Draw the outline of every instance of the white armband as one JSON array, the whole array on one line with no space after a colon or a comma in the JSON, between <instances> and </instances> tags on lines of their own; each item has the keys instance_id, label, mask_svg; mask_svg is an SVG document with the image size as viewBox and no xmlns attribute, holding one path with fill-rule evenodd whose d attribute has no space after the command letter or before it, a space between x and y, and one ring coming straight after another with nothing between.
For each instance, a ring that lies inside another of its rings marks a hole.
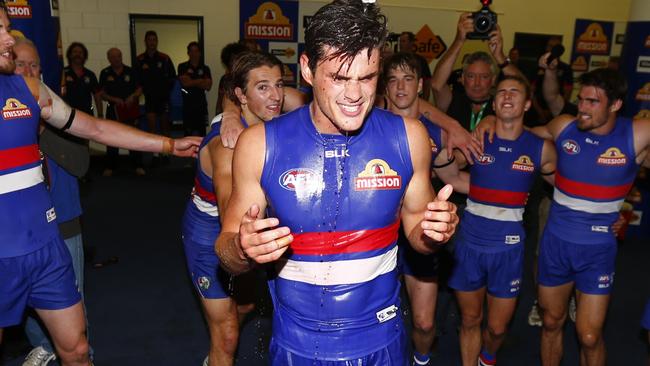
<instances>
[{"instance_id":1,"label":"white armband","mask_svg":"<svg viewBox=\"0 0 650 366\"><path fill-rule=\"evenodd\" d=\"M40 84L39 97L39 105L41 106L41 110L49 112L44 115L48 117L43 119L54 126L63 130L68 129L71 125L73 121L75 113L73 109L65 102L45 84L41 82Z\"/></svg>"}]
</instances>

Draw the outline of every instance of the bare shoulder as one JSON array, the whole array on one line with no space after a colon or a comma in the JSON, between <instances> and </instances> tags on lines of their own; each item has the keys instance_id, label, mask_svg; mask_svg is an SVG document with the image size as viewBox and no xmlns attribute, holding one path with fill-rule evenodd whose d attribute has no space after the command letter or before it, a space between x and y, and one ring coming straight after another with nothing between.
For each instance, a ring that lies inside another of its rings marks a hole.
<instances>
[{"instance_id":1,"label":"bare shoulder","mask_svg":"<svg viewBox=\"0 0 650 366\"><path fill-rule=\"evenodd\" d=\"M266 147L265 138L265 132L264 123L260 123L247 128L242 132L236 144L234 152L235 160L241 162L252 163L256 165L264 160L264 155Z\"/></svg>"},{"instance_id":2,"label":"bare shoulder","mask_svg":"<svg viewBox=\"0 0 650 366\"><path fill-rule=\"evenodd\" d=\"M563 130L565 129L567 125L574 121L577 117L567 114L563 114L556 117L550 121L547 125L549 131L555 138Z\"/></svg>"},{"instance_id":3,"label":"bare shoulder","mask_svg":"<svg viewBox=\"0 0 650 366\"><path fill-rule=\"evenodd\" d=\"M32 95L33 95L36 100L39 100L40 94L40 88L41 82L39 79L32 77L24 77L25 82L28 87L29 88Z\"/></svg>"}]
</instances>

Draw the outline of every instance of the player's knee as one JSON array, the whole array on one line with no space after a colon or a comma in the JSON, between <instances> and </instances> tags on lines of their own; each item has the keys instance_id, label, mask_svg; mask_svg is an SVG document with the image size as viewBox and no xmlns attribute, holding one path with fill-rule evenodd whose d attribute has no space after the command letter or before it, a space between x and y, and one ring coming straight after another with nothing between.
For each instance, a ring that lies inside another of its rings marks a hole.
<instances>
[{"instance_id":1,"label":"player's knee","mask_svg":"<svg viewBox=\"0 0 650 366\"><path fill-rule=\"evenodd\" d=\"M585 331L578 331L578 336L581 346L585 348L594 348L600 343L601 337L601 333L596 331L590 330Z\"/></svg>"},{"instance_id":2,"label":"player's knee","mask_svg":"<svg viewBox=\"0 0 650 366\"><path fill-rule=\"evenodd\" d=\"M566 315L563 316L559 315L554 315L548 312L543 312L542 318L543 326L544 330L549 331L559 331L562 327L566 318Z\"/></svg>"},{"instance_id":3,"label":"player's knee","mask_svg":"<svg viewBox=\"0 0 650 366\"><path fill-rule=\"evenodd\" d=\"M430 319L418 318L414 320L414 327L418 332L428 334L433 333L435 329L434 319Z\"/></svg>"},{"instance_id":4,"label":"player's knee","mask_svg":"<svg viewBox=\"0 0 650 366\"><path fill-rule=\"evenodd\" d=\"M504 337L507 331L507 325L505 324L488 324L486 329L492 338L499 338Z\"/></svg>"},{"instance_id":5,"label":"player's knee","mask_svg":"<svg viewBox=\"0 0 650 366\"><path fill-rule=\"evenodd\" d=\"M478 314L462 314L462 326L466 328L471 328L480 327L482 319L482 315L480 313Z\"/></svg>"},{"instance_id":6,"label":"player's knee","mask_svg":"<svg viewBox=\"0 0 650 366\"><path fill-rule=\"evenodd\" d=\"M85 336L81 336L75 343L68 346L61 346L57 347L58 354L64 364L73 363L80 363L84 361L88 360L89 345Z\"/></svg>"}]
</instances>

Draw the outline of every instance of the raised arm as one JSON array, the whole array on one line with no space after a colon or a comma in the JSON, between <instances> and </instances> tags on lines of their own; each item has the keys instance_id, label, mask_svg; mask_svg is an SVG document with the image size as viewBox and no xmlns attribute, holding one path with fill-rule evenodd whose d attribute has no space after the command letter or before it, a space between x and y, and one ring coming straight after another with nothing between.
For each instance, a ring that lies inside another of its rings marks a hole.
<instances>
[{"instance_id":1,"label":"raised arm","mask_svg":"<svg viewBox=\"0 0 650 366\"><path fill-rule=\"evenodd\" d=\"M431 87L433 91L436 102L436 106L443 111L447 111L452 99L452 93L447 81L453 70L453 66L458 58L466 38L467 33L473 31L473 21L471 17L471 13L463 13L460 17L457 26L457 31L456 36L453 42L441 59L436 65L431 81Z\"/></svg>"},{"instance_id":2,"label":"raised arm","mask_svg":"<svg viewBox=\"0 0 650 366\"><path fill-rule=\"evenodd\" d=\"M260 182L265 156L265 137L263 124L259 124L249 128L242 133L241 140L234 152L232 171L232 193L223 220L222 230L215 244L215 250L222 264L227 271L233 274L239 274L250 270L254 263L263 263L275 261L284 253L293 239L288 227L278 227L279 223L278 218L263 218L267 202Z\"/></svg>"},{"instance_id":3,"label":"raised arm","mask_svg":"<svg viewBox=\"0 0 650 366\"><path fill-rule=\"evenodd\" d=\"M547 64L548 57L550 56L550 51L541 56L537 65L544 70L544 74L542 86L542 91L543 97L546 102L553 117L558 116L564 107L566 102L560 91L560 87L557 75L557 70L558 60L556 59L552 61L550 65Z\"/></svg>"},{"instance_id":4,"label":"raised arm","mask_svg":"<svg viewBox=\"0 0 650 366\"><path fill-rule=\"evenodd\" d=\"M488 47L497 64L501 66L501 70L504 75L516 76L520 77L525 78L525 77L517 67L513 64L509 62L503 51L503 39L500 26L497 23L496 29L490 33L490 38L488 41Z\"/></svg>"},{"instance_id":5,"label":"raised arm","mask_svg":"<svg viewBox=\"0 0 650 366\"><path fill-rule=\"evenodd\" d=\"M446 201L453 190L449 185L442 189L436 198L430 182L431 156L430 145L427 138L428 135L423 125L416 120L410 119L405 119L413 168L413 175L405 193L403 204L400 213L404 230L410 243L419 253L432 253L438 249L438 245L447 242L455 231L458 220L455 204Z\"/></svg>"},{"instance_id":6,"label":"raised arm","mask_svg":"<svg viewBox=\"0 0 650 366\"><path fill-rule=\"evenodd\" d=\"M89 139L107 145L133 150L153 152L171 153L177 156L188 157L195 156L201 139L197 137L187 137L179 139L174 139L145 132L118 122L96 118L85 113L74 109L70 107L44 84L36 79L26 78L26 82L37 99L41 108L41 118L55 127L79 137Z\"/></svg>"}]
</instances>

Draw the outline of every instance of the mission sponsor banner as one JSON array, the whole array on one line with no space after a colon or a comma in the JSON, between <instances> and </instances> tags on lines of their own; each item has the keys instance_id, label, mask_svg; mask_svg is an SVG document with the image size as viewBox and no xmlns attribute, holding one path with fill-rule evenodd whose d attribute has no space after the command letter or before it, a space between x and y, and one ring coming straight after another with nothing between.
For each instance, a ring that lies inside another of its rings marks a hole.
<instances>
[{"instance_id":1,"label":"mission sponsor banner","mask_svg":"<svg viewBox=\"0 0 650 366\"><path fill-rule=\"evenodd\" d=\"M614 23L610 22L585 19L576 19L575 26L571 64L572 70L577 73L585 72L600 67L608 60L612 50L612 41L614 29Z\"/></svg>"},{"instance_id":2,"label":"mission sponsor banner","mask_svg":"<svg viewBox=\"0 0 650 366\"><path fill-rule=\"evenodd\" d=\"M240 0L240 39L248 39L255 40L262 49L276 55L287 67L284 71L291 71L292 75L286 78L294 81L288 84L295 86L295 74L297 59L298 23L298 16L299 2L287 0L279 1Z\"/></svg>"},{"instance_id":3,"label":"mission sponsor banner","mask_svg":"<svg viewBox=\"0 0 650 366\"><path fill-rule=\"evenodd\" d=\"M12 34L16 37L26 37L33 41L37 48L41 61L41 65L44 81L53 91L60 91L60 83L63 64L62 57L60 26L58 15L58 0L10 0L6 2L12 27Z\"/></svg>"}]
</instances>

